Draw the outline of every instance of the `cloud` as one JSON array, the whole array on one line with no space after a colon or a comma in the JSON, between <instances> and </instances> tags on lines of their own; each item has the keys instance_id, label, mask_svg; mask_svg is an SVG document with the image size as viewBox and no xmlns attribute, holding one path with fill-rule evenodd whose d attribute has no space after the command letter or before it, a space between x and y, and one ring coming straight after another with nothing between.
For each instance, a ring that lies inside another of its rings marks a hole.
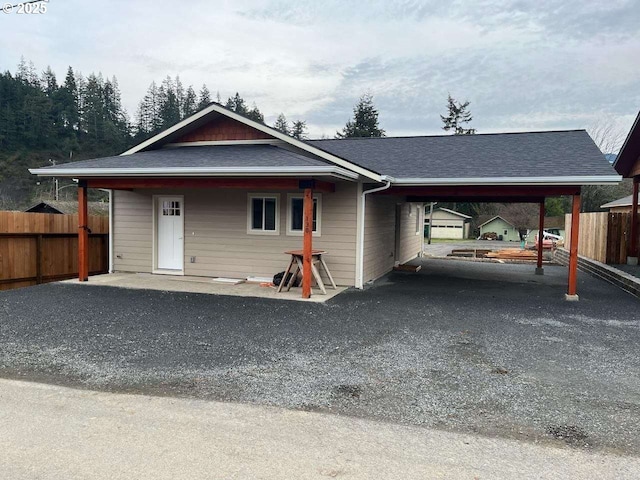
<instances>
[{"instance_id":1,"label":"cloud","mask_svg":"<svg viewBox=\"0 0 640 480\"><path fill-rule=\"evenodd\" d=\"M383 127L391 135L439 133L447 92L457 98L470 100L475 126L480 131L498 131L584 127L604 115L630 124L640 106L640 72L634 59L640 58L640 11L634 1L454 1L450 2L407 0L371 1L364 9L362 2L348 1L275 0L193 1L186 4L164 1L85 1L50 2L48 13L37 18L12 16L1 17L0 68L13 70L22 53L41 69L51 65L61 78L69 64L86 74L94 71L118 78L126 107L132 114L150 82L179 74L183 83L199 90L203 83L224 98L238 91L250 102L256 102L270 122L282 111L289 117L306 119L313 135L332 135L347 121L359 96L366 91L373 93Z\"/></svg>"}]
</instances>

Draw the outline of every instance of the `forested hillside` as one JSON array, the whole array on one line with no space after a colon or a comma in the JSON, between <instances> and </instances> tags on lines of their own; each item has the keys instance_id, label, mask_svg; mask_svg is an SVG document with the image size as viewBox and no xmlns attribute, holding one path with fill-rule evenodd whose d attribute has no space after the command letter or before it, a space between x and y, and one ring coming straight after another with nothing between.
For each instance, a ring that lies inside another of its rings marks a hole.
<instances>
[{"instance_id":1,"label":"forested hillside","mask_svg":"<svg viewBox=\"0 0 640 480\"><path fill-rule=\"evenodd\" d=\"M132 119L122 105L118 79L93 73L85 76L69 67L64 78L59 81L50 67L39 73L33 63L22 60L14 73L7 71L0 73L0 209L18 209L38 199L54 197L53 182L48 179L36 179L26 169L57 163L118 154L209 104L212 100L207 86L203 85L197 94L192 86L184 87L179 78L166 77L159 85L153 81ZM243 98L237 93L226 101L226 107L262 122L265 118L255 105L249 107ZM74 188L60 189L60 198L75 196ZM214 100L220 101L219 95Z\"/></svg>"}]
</instances>

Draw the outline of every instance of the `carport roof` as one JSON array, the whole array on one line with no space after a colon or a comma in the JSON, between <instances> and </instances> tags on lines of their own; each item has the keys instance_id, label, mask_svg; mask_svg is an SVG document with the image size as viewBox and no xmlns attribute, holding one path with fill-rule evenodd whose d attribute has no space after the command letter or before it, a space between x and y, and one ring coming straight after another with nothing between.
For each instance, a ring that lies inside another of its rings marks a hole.
<instances>
[{"instance_id":1,"label":"carport roof","mask_svg":"<svg viewBox=\"0 0 640 480\"><path fill-rule=\"evenodd\" d=\"M398 179L539 178L544 177L609 177L609 181L615 181L616 173L585 130L539 132L405 137L362 138L308 141L312 145L364 167Z\"/></svg>"}]
</instances>

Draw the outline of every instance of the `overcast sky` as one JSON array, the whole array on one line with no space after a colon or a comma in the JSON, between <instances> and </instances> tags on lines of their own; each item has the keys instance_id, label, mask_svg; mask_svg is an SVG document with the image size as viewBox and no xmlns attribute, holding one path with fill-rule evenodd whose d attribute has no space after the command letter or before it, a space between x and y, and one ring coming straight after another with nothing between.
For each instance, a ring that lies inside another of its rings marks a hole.
<instances>
[{"instance_id":1,"label":"overcast sky","mask_svg":"<svg viewBox=\"0 0 640 480\"><path fill-rule=\"evenodd\" d=\"M442 133L439 114L444 113L447 93L461 100L468 99L478 133L587 127L602 118L627 132L640 107L640 2L615 0L457 1L386 0L377 2L339 0L129 1L50 0L45 15L0 14L0 69L14 71L22 54L42 71L49 64L62 80L68 64L86 75L94 71L118 78L125 105L131 117L151 81L178 74L185 85L193 84L197 92L203 82L225 99L237 90L246 99L257 104L271 124L280 111L290 119L306 119L312 136L332 135L347 121L360 94L370 91L380 112L380 123L389 136Z\"/></svg>"}]
</instances>

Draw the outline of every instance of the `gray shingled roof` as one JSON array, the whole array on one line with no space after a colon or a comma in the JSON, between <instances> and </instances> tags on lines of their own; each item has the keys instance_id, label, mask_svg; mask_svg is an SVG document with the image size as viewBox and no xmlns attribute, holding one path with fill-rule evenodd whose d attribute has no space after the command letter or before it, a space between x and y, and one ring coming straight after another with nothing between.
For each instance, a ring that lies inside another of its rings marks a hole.
<instances>
[{"instance_id":1,"label":"gray shingled roof","mask_svg":"<svg viewBox=\"0 0 640 480\"><path fill-rule=\"evenodd\" d=\"M312 159L271 145L234 145L232 146L194 146L153 150L121 156L106 157L57 165L45 168L66 169L91 168L220 168L245 167L299 167L328 166L329 164L321 160Z\"/></svg>"},{"instance_id":2,"label":"gray shingled roof","mask_svg":"<svg viewBox=\"0 0 640 480\"><path fill-rule=\"evenodd\" d=\"M365 138L336 140L314 140L307 143L378 173L400 178L467 178L490 177L609 176L617 174L589 136L584 130L566 131L520 133L402 137Z\"/></svg>"},{"instance_id":3,"label":"gray shingled roof","mask_svg":"<svg viewBox=\"0 0 640 480\"><path fill-rule=\"evenodd\" d=\"M612 201L601 206L600 208L609 208L625 206L631 206L633 200L632 195L630 195L625 197ZM640 199L639 197L638 204L639 206L640 204Z\"/></svg>"}]
</instances>

